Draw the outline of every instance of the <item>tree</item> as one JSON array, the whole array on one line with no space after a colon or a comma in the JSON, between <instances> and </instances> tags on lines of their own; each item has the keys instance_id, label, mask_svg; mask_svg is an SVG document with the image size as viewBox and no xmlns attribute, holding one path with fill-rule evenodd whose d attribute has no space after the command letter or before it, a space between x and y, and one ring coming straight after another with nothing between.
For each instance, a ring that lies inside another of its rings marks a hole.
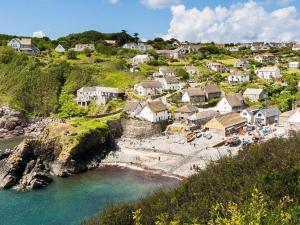
<instances>
[{"instance_id":1,"label":"tree","mask_svg":"<svg viewBox=\"0 0 300 225\"><path fill-rule=\"evenodd\" d=\"M138 38L139 34L138 33L134 33L134 35L133 36L136 43L139 41L139 36Z\"/></svg>"},{"instance_id":2,"label":"tree","mask_svg":"<svg viewBox=\"0 0 300 225\"><path fill-rule=\"evenodd\" d=\"M177 75L181 78L185 80L189 79L189 74L182 68L181 68L177 70Z\"/></svg>"},{"instance_id":3,"label":"tree","mask_svg":"<svg viewBox=\"0 0 300 225\"><path fill-rule=\"evenodd\" d=\"M77 59L77 53L73 50L69 50L67 53L67 58L72 60Z\"/></svg>"},{"instance_id":4,"label":"tree","mask_svg":"<svg viewBox=\"0 0 300 225\"><path fill-rule=\"evenodd\" d=\"M86 56L87 57L91 57L92 53L92 50L88 48L85 48L83 52Z\"/></svg>"}]
</instances>

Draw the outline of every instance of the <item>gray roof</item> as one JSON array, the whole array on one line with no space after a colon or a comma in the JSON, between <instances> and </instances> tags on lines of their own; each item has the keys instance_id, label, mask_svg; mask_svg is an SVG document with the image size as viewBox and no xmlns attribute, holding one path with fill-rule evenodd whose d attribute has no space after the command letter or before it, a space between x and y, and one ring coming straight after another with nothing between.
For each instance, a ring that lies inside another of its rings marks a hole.
<instances>
[{"instance_id":1,"label":"gray roof","mask_svg":"<svg viewBox=\"0 0 300 225\"><path fill-rule=\"evenodd\" d=\"M214 110L207 110L209 111L198 112L192 115L187 119L190 120L198 120L209 119L214 117L220 114L218 113L220 112L218 112Z\"/></svg>"},{"instance_id":2,"label":"gray roof","mask_svg":"<svg viewBox=\"0 0 300 225\"><path fill-rule=\"evenodd\" d=\"M185 105L175 110L175 112L188 113L198 112L199 109L196 107L190 104L186 104L188 105Z\"/></svg>"},{"instance_id":3,"label":"gray roof","mask_svg":"<svg viewBox=\"0 0 300 225\"><path fill-rule=\"evenodd\" d=\"M189 88L188 87L187 92L190 97L205 96L205 93L203 89L201 88Z\"/></svg>"},{"instance_id":4,"label":"gray roof","mask_svg":"<svg viewBox=\"0 0 300 225\"><path fill-rule=\"evenodd\" d=\"M145 88L161 88L161 85L159 81L151 80L146 80L141 82L141 86Z\"/></svg>"},{"instance_id":5,"label":"gray roof","mask_svg":"<svg viewBox=\"0 0 300 225\"><path fill-rule=\"evenodd\" d=\"M231 107L241 107L245 106L244 99L242 95L243 94L238 93L236 94L226 94L225 97Z\"/></svg>"},{"instance_id":6,"label":"gray roof","mask_svg":"<svg viewBox=\"0 0 300 225\"><path fill-rule=\"evenodd\" d=\"M173 76L166 76L168 77L164 77L164 81L165 80L167 84L174 84L179 83L179 81L177 77Z\"/></svg>"},{"instance_id":7,"label":"gray roof","mask_svg":"<svg viewBox=\"0 0 300 225\"><path fill-rule=\"evenodd\" d=\"M266 118L275 116L279 116L280 112L278 108L276 107L270 107L272 108L268 108L260 110L259 112L263 114Z\"/></svg>"},{"instance_id":8,"label":"gray roof","mask_svg":"<svg viewBox=\"0 0 300 225\"><path fill-rule=\"evenodd\" d=\"M207 94L214 93L219 93L221 92L219 88L216 84L209 84L205 86L204 89Z\"/></svg>"},{"instance_id":9,"label":"gray roof","mask_svg":"<svg viewBox=\"0 0 300 225\"><path fill-rule=\"evenodd\" d=\"M167 106L161 101L151 101L153 102L148 102L147 105L152 112L156 113L168 110Z\"/></svg>"},{"instance_id":10,"label":"gray roof","mask_svg":"<svg viewBox=\"0 0 300 225\"><path fill-rule=\"evenodd\" d=\"M259 95L264 92L264 89L260 88L261 89L251 88L247 88L243 94L244 95Z\"/></svg>"},{"instance_id":11,"label":"gray roof","mask_svg":"<svg viewBox=\"0 0 300 225\"><path fill-rule=\"evenodd\" d=\"M127 112L134 112L140 104L141 107L142 106L140 102L138 101L128 101L125 106L124 111Z\"/></svg>"}]
</instances>

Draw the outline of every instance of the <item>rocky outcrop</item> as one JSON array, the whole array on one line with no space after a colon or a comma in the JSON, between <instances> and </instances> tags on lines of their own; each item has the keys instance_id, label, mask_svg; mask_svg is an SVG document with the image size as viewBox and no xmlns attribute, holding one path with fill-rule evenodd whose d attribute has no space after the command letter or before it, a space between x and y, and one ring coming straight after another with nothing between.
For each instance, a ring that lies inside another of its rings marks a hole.
<instances>
[{"instance_id":1,"label":"rocky outcrop","mask_svg":"<svg viewBox=\"0 0 300 225\"><path fill-rule=\"evenodd\" d=\"M146 121L130 118L123 118L121 121L123 132L123 136L127 138L142 138L149 137L157 135L160 135L165 129L167 125L167 123L153 123Z\"/></svg>"},{"instance_id":2,"label":"rocky outcrop","mask_svg":"<svg viewBox=\"0 0 300 225\"><path fill-rule=\"evenodd\" d=\"M85 171L94 168L99 167L102 159L104 159L111 150L115 149L115 144L114 139L121 136L122 130L120 120L108 121L108 128L98 129L91 130L83 135L72 137L67 137L63 135L57 135L55 138L48 134L51 132L46 128L40 138L32 139L26 139L18 146L13 150L4 151L0 155L0 188L14 188L18 190L26 190L40 188L49 184L52 180L51 176L67 176Z\"/></svg>"},{"instance_id":3,"label":"rocky outcrop","mask_svg":"<svg viewBox=\"0 0 300 225\"><path fill-rule=\"evenodd\" d=\"M40 118L31 119L27 117L22 113L16 110L8 108L9 107L3 107L1 108L0 109L0 138L18 136L22 135L31 136L36 136L40 134L48 123L52 121L51 119L47 118L48 119Z\"/></svg>"}]
</instances>

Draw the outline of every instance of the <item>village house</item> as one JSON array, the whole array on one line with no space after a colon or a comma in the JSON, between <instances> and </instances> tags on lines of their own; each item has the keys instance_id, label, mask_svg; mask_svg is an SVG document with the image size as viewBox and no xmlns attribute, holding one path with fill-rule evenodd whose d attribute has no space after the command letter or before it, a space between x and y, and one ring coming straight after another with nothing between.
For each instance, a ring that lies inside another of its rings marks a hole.
<instances>
[{"instance_id":1,"label":"village house","mask_svg":"<svg viewBox=\"0 0 300 225\"><path fill-rule=\"evenodd\" d=\"M246 119L248 123L253 123L254 121L254 116L259 110L260 109L252 108L247 108L243 110L242 110L240 114L241 117Z\"/></svg>"},{"instance_id":2,"label":"village house","mask_svg":"<svg viewBox=\"0 0 300 225\"><path fill-rule=\"evenodd\" d=\"M277 79L281 77L280 70L277 66L270 66L268 67L263 67L256 70L256 74L259 78L267 80L273 79Z\"/></svg>"},{"instance_id":3,"label":"village house","mask_svg":"<svg viewBox=\"0 0 300 225\"><path fill-rule=\"evenodd\" d=\"M143 108L143 104L141 102L137 101L127 101L126 106L125 104L124 112L128 114L130 116L134 117L139 114L142 110Z\"/></svg>"},{"instance_id":4,"label":"village house","mask_svg":"<svg viewBox=\"0 0 300 225\"><path fill-rule=\"evenodd\" d=\"M97 87L83 87L78 90L77 92L76 103L82 106L88 106L93 100L98 105L102 104L106 104L108 101L113 100L124 100L125 98L125 92L117 88L105 87L95 86Z\"/></svg>"},{"instance_id":5,"label":"village house","mask_svg":"<svg viewBox=\"0 0 300 225\"><path fill-rule=\"evenodd\" d=\"M182 102L188 102L192 104L195 104L204 103L206 99L206 95L205 91L201 88L188 88L185 92L182 97Z\"/></svg>"},{"instance_id":6,"label":"village house","mask_svg":"<svg viewBox=\"0 0 300 225\"><path fill-rule=\"evenodd\" d=\"M133 57L130 61L135 64L141 64L146 62L150 60L152 58L148 55L147 54L143 55L137 55Z\"/></svg>"},{"instance_id":7,"label":"village house","mask_svg":"<svg viewBox=\"0 0 300 225\"><path fill-rule=\"evenodd\" d=\"M188 104L176 109L174 112L174 116L175 120L185 120L190 116L198 112L199 110L198 108L194 106L189 103L190 104Z\"/></svg>"},{"instance_id":8,"label":"village house","mask_svg":"<svg viewBox=\"0 0 300 225\"><path fill-rule=\"evenodd\" d=\"M105 40L105 42L107 45L116 46L116 44L117 44L115 40Z\"/></svg>"},{"instance_id":9,"label":"village house","mask_svg":"<svg viewBox=\"0 0 300 225\"><path fill-rule=\"evenodd\" d=\"M210 132L216 133L223 136L227 136L233 133L237 132L245 126L247 122L247 120L241 117L239 113L232 112L226 114L220 115L215 117L205 124L205 128L209 129Z\"/></svg>"},{"instance_id":10,"label":"village house","mask_svg":"<svg viewBox=\"0 0 300 225\"><path fill-rule=\"evenodd\" d=\"M224 64L216 62L212 62L207 64L208 68L216 72L218 72L223 73L228 71L228 70Z\"/></svg>"},{"instance_id":11,"label":"village house","mask_svg":"<svg viewBox=\"0 0 300 225\"><path fill-rule=\"evenodd\" d=\"M295 51L300 51L300 44L298 43L297 43L293 45L292 50Z\"/></svg>"},{"instance_id":12,"label":"village house","mask_svg":"<svg viewBox=\"0 0 300 225\"><path fill-rule=\"evenodd\" d=\"M173 76L167 76L162 78L158 78L155 80L159 81L164 91L165 90L171 90L176 91L181 90L184 84L185 83L180 82L180 81L177 77Z\"/></svg>"},{"instance_id":13,"label":"village house","mask_svg":"<svg viewBox=\"0 0 300 225\"><path fill-rule=\"evenodd\" d=\"M274 107L270 107L272 108L268 108L260 110L254 115L254 123L256 124L269 125L280 122L279 121L279 116L280 112L278 108Z\"/></svg>"},{"instance_id":14,"label":"village house","mask_svg":"<svg viewBox=\"0 0 300 225\"><path fill-rule=\"evenodd\" d=\"M226 48L228 51L233 52L238 52L239 51L239 47L237 46L230 46Z\"/></svg>"},{"instance_id":15,"label":"village house","mask_svg":"<svg viewBox=\"0 0 300 225\"><path fill-rule=\"evenodd\" d=\"M266 51L270 50L270 46L268 45L263 42L253 42L251 46L251 50L255 52L258 51Z\"/></svg>"},{"instance_id":16,"label":"village house","mask_svg":"<svg viewBox=\"0 0 300 225\"><path fill-rule=\"evenodd\" d=\"M185 54L185 51L181 50L183 49L179 47L180 48L178 48L174 50L157 50L157 54L158 53L165 56L166 58L170 59L179 60L183 58L184 58Z\"/></svg>"},{"instance_id":17,"label":"village house","mask_svg":"<svg viewBox=\"0 0 300 225\"><path fill-rule=\"evenodd\" d=\"M219 88L216 84L208 84L203 87L205 93L206 99L206 101L208 101L212 99L216 99L221 98L222 94L221 90Z\"/></svg>"},{"instance_id":18,"label":"village house","mask_svg":"<svg viewBox=\"0 0 300 225\"><path fill-rule=\"evenodd\" d=\"M146 80L139 83L134 86L134 89L139 95L144 96L149 96L162 94L163 90L163 89L160 82L159 81L151 80Z\"/></svg>"},{"instance_id":19,"label":"village house","mask_svg":"<svg viewBox=\"0 0 300 225\"><path fill-rule=\"evenodd\" d=\"M278 58L272 54L270 53L263 53L265 54L256 55L254 58L255 61L261 63L276 63L278 62Z\"/></svg>"},{"instance_id":20,"label":"village house","mask_svg":"<svg viewBox=\"0 0 300 225\"><path fill-rule=\"evenodd\" d=\"M289 68L292 69L299 69L300 63L295 61L296 62L289 62Z\"/></svg>"},{"instance_id":21,"label":"village house","mask_svg":"<svg viewBox=\"0 0 300 225\"><path fill-rule=\"evenodd\" d=\"M237 68L245 70L248 69L250 65L248 60L244 59L239 59L235 62L234 67Z\"/></svg>"},{"instance_id":22,"label":"village house","mask_svg":"<svg viewBox=\"0 0 300 225\"><path fill-rule=\"evenodd\" d=\"M138 118L140 118L150 122L155 123L159 122L166 121L169 119L169 112L167 106L160 101L150 101L152 102L147 102L147 103L138 115Z\"/></svg>"},{"instance_id":23,"label":"village house","mask_svg":"<svg viewBox=\"0 0 300 225\"><path fill-rule=\"evenodd\" d=\"M193 66L185 66L184 69L189 75L194 75L198 73L198 71L197 67Z\"/></svg>"},{"instance_id":24,"label":"village house","mask_svg":"<svg viewBox=\"0 0 300 225\"><path fill-rule=\"evenodd\" d=\"M184 43L183 43L180 48L182 49L182 52L183 50L186 54L194 52L198 52L201 47L201 44Z\"/></svg>"},{"instance_id":25,"label":"village house","mask_svg":"<svg viewBox=\"0 0 300 225\"><path fill-rule=\"evenodd\" d=\"M132 49L140 51L145 51L153 49L154 48L150 45L144 43L138 42L140 43L127 43L122 46L122 48L128 49Z\"/></svg>"},{"instance_id":26,"label":"village house","mask_svg":"<svg viewBox=\"0 0 300 225\"><path fill-rule=\"evenodd\" d=\"M56 52L60 53L64 53L65 52L65 48L60 44L59 43L55 49Z\"/></svg>"},{"instance_id":27,"label":"village house","mask_svg":"<svg viewBox=\"0 0 300 225\"><path fill-rule=\"evenodd\" d=\"M261 100L266 99L268 96L267 92L264 89L260 88L247 88L243 94L243 97L248 99L252 102L255 102Z\"/></svg>"},{"instance_id":28,"label":"village house","mask_svg":"<svg viewBox=\"0 0 300 225\"><path fill-rule=\"evenodd\" d=\"M71 50L78 52L82 52L86 49L88 49L92 51L96 50L95 49L95 45L93 44L76 44L75 47L70 49Z\"/></svg>"},{"instance_id":29,"label":"village house","mask_svg":"<svg viewBox=\"0 0 300 225\"><path fill-rule=\"evenodd\" d=\"M176 76L176 72L175 70L164 67L160 67L158 71L159 72L154 73L153 76L156 77L172 76Z\"/></svg>"},{"instance_id":30,"label":"village house","mask_svg":"<svg viewBox=\"0 0 300 225\"><path fill-rule=\"evenodd\" d=\"M238 93L236 94L225 94L225 95L216 106L216 110L221 113L236 112L240 112L244 109L246 108L245 100L244 99L242 95L243 94Z\"/></svg>"},{"instance_id":31,"label":"village house","mask_svg":"<svg viewBox=\"0 0 300 225\"><path fill-rule=\"evenodd\" d=\"M281 114L279 118L280 127L281 126L282 126L288 131L292 130L297 131L299 131L300 129L300 109L298 108Z\"/></svg>"},{"instance_id":32,"label":"village house","mask_svg":"<svg viewBox=\"0 0 300 225\"><path fill-rule=\"evenodd\" d=\"M187 121L188 125L193 126L202 126L204 125L210 120L216 116L220 115L219 114L217 111L213 110L206 110L208 111L197 112L187 118Z\"/></svg>"},{"instance_id":33,"label":"village house","mask_svg":"<svg viewBox=\"0 0 300 225\"><path fill-rule=\"evenodd\" d=\"M32 39L28 38L15 38L8 42L7 46L12 48L18 51L28 54L35 55L40 53L39 49L32 44Z\"/></svg>"},{"instance_id":34,"label":"village house","mask_svg":"<svg viewBox=\"0 0 300 225\"><path fill-rule=\"evenodd\" d=\"M231 83L240 83L238 84L243 83L251 81L250 80L249 74L248 76L245 72L239 71L235 71L231 73L228 77L228 82Z\"/></svg>"}]
</instances>

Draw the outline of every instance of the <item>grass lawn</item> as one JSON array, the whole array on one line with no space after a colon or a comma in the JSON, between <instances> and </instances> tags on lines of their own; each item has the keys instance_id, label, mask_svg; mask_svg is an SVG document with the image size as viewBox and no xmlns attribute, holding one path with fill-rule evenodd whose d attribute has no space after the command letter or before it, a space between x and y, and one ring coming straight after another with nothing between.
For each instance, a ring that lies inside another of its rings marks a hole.
<instances>
[{"instance_id":1,"label":"grass lawn","mask_svg":"<svg viewBox=\"0 0 300 225\"><path fill-rule=\"evenodd\" d=\"M236 63L237 59L233 58L231 58L227 59L217 60L217 61L226 65L227 66L232 66Z\"/></svg>"}]
</instances>

